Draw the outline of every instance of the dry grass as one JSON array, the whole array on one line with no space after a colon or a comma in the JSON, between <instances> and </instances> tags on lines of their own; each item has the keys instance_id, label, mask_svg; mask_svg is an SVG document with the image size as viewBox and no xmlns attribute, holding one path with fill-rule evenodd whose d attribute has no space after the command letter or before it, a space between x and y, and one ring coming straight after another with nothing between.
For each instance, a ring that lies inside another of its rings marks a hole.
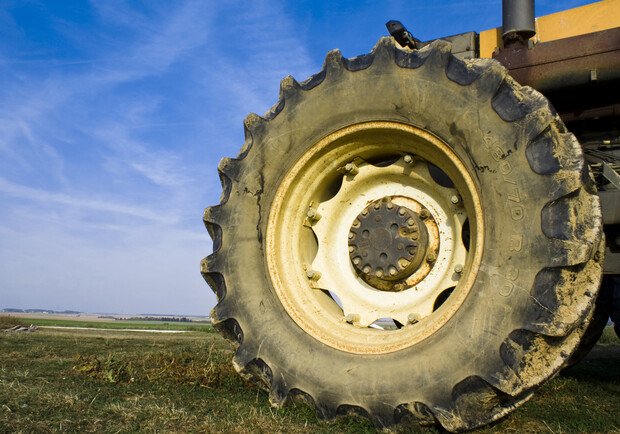
<instances>
[{"instance_id":1,"label":"dry grass","mask_svg":"<svg viewBox=\"0 0 620 434\"><path fill-rule=\"evenodd\" d=\"M368 420L348 417L329 423L317 420L313 410L301 403L277 411L271 407L266 393L243 381L231 367L232 347L217 334L200 332L173 335L111 331L77 331L41 329L34 333L0 333L0 432L45 432L63 430L78 432L126 432L139 431L244 433L249 432L376 432ZM549 383L530 401L506 419L479 432L612 432L620 430L620 373L617 368L620 361L620 345L613 342L596 348L594 356ZM439 432L434 428L410 428L402 432Z\"/></svg>"}]
</instances>

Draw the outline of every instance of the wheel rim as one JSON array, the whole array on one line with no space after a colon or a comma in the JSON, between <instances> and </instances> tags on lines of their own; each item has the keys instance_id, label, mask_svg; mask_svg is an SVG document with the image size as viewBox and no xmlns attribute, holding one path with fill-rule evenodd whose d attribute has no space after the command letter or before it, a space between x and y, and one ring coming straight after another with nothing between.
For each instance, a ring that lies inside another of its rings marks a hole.
<instances>
[{"instance_id":1,"label":"wheel rim","mask_svg":"<svg viewBox=\"0 0 620 434\"><path fill-rule=\"evenodd\" d=\"M370 122L351 126L335 132L311 147L285 176L275 196L269 219L266 238L268 270L276 293L286 311L301 328L319 341L339 350L361 354L380 354L399 350L416 344L435 332L454 316L472 288L479 267L483 244L483 222L480 202L474 182L462 162L444 142L424 130L394 122ZM377 324L390 319L400 328L388 330ZM462 234L467 220L469 228L469 246ZM436 173L446 175L450 182L439 179Z\"/></svg>"}]
</instances>

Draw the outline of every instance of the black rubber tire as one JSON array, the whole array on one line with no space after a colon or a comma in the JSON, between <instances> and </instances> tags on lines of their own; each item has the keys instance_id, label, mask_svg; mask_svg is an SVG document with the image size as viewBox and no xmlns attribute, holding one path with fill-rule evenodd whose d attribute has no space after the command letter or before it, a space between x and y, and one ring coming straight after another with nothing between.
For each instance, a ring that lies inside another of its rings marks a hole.
<instances>
[{"instance_id":1,"label":"black rubber tire","mask_svg":"<svg viewBox=\"0 0 620 434\"><path fill-rule=\"evenodd\" d=\"M329 420L340 414L365 414L379 429L410 420L423 424L439 423L447 430L460 432L498 420L530 397L534 390L560 370L578 344L594 305L602 271L600 207L593 180L583 159L581 148L542 95L513 81L501 65L493 60L462 61L452 56L450 44L439 40L416 52L399 49L390 38L382 38L369 55L344 60L338 51L328 53L322 71L300 84L289 77L282 81L279 101L263 118L251 114L245 121L246 141L236 159L223 159L218 168L223 188L221 203L205 210L204 221L213 240L213 253L201 262L202 274L217 295L218 303L211 313L211 321L224 336L238 344L233 363L242 376L267 386L272 404L279 407L293 397L301 397L315 407L318 417ZM360 355L338 350L317 341L293 322L275 293L265 259L267 224L276 192L287 171L320 139L349 125L378 120L395 122L421 128L442 139L457 154L475 180L484 208L484 255L474 286L454 316L430 337L408 348L380 355ZM499 290L509 282L514 289L504 297Z\"/></svg>"}]
</instances>

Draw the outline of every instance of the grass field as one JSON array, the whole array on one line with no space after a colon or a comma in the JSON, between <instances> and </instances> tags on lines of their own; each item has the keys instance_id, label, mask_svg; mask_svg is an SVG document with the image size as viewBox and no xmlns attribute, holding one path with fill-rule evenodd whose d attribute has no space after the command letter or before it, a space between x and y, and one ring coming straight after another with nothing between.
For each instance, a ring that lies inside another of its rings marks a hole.
<instances>
[{"instance_id":1,"label":"grass field","mask_svg":"<svg viewBox=\"0 0 620 434\"><path fill-rule=\"evenodd\" d=\"M50 318L19 318L19 322L28 325L33 324L39 326L56 326L79 327L111 329L127 329L174 330L197 331L204 331L211 328L210 324L205 322L176 322L154 321L129 321L125 320L113 321L73 320Z\"/></svg>"},{"instance_id":2,"label":"grass field","mask_svg":"<svg viewBox=\"0 0 620 434\"><path fill-rule=\"evenodd\" d=\"M208 326L201 330L180 334L133 333L114 330L75 330L41 329L33 333L0 333L0 432L46 432L63 430L73 432L128 432L137 431L196 432L330 432L371 433L376 431L367 420L348 417L329 422L318 421L313 410L301 403L278 410L270 408L267 393L243 381L231 367L232 347ZM610 330L606 330L605 339L585 361L548 383L528 402L506 419L478 432L620 432L620 343ZM402 432L439 432L434 428L409 428Z\"/></svg>"}]
</instances>

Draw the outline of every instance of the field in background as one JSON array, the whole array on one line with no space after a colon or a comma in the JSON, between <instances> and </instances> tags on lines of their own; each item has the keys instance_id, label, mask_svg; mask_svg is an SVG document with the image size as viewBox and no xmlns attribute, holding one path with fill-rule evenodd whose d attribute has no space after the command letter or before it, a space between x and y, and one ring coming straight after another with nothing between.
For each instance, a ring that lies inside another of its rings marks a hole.
<instances>
[{"instance_id":1,"label":"field in background","mask_svg":"<svg viewBox=\"0 0 620 434\"><path fill-rule=\"evenodd\" d=\"M114 330L77 330L41 329L32 333L0 333L0 432L31 432L65 430L85 432L104 431L132 431L279 432L377 432L367 420L348 417L329 423L317 420L313 410L301 403L278 410L271 409L267 393L243 381L231 367L232 347L208 325L201 330L180 334L133 333ZM508 418L478 432L611 432L620 430L620 343L609 327L602 342L584 362L552 380L530 400ZM439 432L433 428L410 428L405 432Z\"/></svg>"},{"instance_id":2,"label":"field in background","mask_svg":"<svg viewBox=\"0 0 620 434\"><path fill-rule=\"evenodd\" d=\"M140 320L133 318L127 320L91 314L78 314L74 315L60 314L11 313L9 314L0 314L0 318L12 318L16 321L22 324L27 325L33 324L39 326L55 326L78 327L113 329L139 329L172 330L200 331L210 326L210 321L203 318L199 318L193 319L189 322L157 320Z\"/></svg>"}]
</instances>

